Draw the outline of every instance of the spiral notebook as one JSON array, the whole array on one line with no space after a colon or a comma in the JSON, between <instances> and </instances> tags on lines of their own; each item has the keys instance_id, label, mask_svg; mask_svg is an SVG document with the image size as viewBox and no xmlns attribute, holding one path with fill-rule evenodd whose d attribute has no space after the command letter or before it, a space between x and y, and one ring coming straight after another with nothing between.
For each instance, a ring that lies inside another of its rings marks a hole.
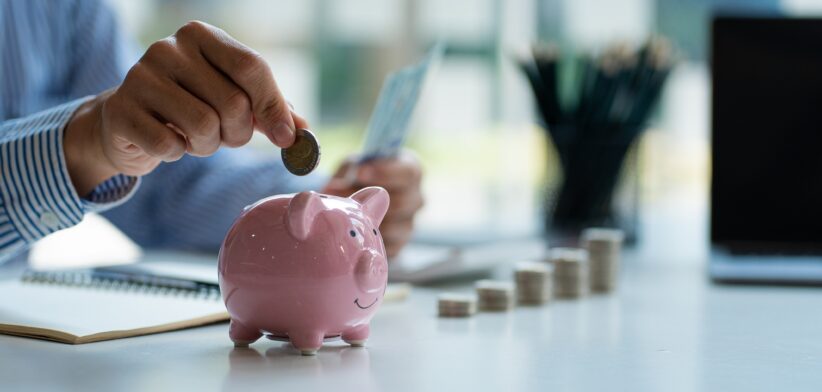
<instances>
[{"instance_id":1,"label":"spiral notebook","mask_svg":"<svg viewBox=\"0 0 822 392\"><path fill-rule=\"evenodd\" d=\"M184 287L157 280L113 279L105 274L96 273L92 270L64 271L26 272L21 278L0 282L0 333L72 344L80 344L163 332L199 326L227 320L228 316L218 291L213 285L201 284L190 287Z\"/></svg>"},{"instance_id":2,"label":"spiral notebook","mask_svg":"<svg viewBox=\"0 0 822 392\"><path fill-rule=\"evenodd\" d=\"M184 262L164 261L161 255L150 262L82 270L44 271L26 271L20 279L0 281L0 333L72 344L79 344L144 335L195 327L229 320L220 294L213 261L193 257ZM411 286L407 284L389 284L384 295L383 302L401 302L410 294ZM179 255L173 255L169 260L184 259Z\"/></svg>"}]
</instances>

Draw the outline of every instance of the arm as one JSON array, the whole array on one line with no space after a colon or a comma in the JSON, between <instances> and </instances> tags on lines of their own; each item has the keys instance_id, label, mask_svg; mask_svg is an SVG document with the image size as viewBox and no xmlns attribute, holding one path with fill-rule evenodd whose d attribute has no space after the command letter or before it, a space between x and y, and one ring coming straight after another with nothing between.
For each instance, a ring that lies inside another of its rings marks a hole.
<instances>
[{"instance_id":1,"label":"arm","mask_svg":"<svg viewBox=\"0 0 822 392\"><path fill-rule=\"evenodd\" d=\"M109 211L105 216L141 246L199 250L213 250L218 247L225 231L245 205L269 195L320 187L319 178L298 178L286 174L279 162L263 159L249 159L248 151L226 150L206 159L185 157L173 164L163 164L142 179L140 188L125 206ZM72 68L71 95L84 96L106 90L122 82L132 64L138 61L132 42L124 38L113 13L105 4L97 1L81 2L76 25L81 31L72 38L78 51ZM107 174L103 173L89 177L92 184ZM92 185L78 184L81 189Z\"/></svg>"},{"instance_id":2,"label":"arm","mask_svg":"<svg viewBox=\"0 0 822 392\"><path fill-rule=\"evenodd\" d=\"M326 178L314 175L296 177L287 172L277 158L263 157L245 149L224 149L207 159L186 157L172 164L162 164L153 172L142 179L141 188L129 202L120 208L110 210L104 215L136 242L145 247L216 252L230 226L244 207L262 198L276 194L300 192L309 189L320 190Z\"/></svg>"},{"instance_id":3,"label":"arm","mask_svg":"<svg viewBox=\"0 0 822 392\"><path fill-rule=\"evenodd\" d=\"M287 175L279 163L268 161L245 164L235 151L216 152L221 145L233 147L245 145L254 129L261 131L276 145L287 148L294 141L294 127L307 127L305 120L293 113L280 93L267 66L257 54L214 27L192 21L172 36L155 43L128 73L121 85L100 95L79 110L69 126L66 135L66 155L72 182L81 193L113 173L125 173L137 176L147 175L146 184L127 207L106 215L120 228L143 246L215 250L229 225L246 204L268 195L311 187L310 183ZM191 158L215 155L206 159Z\"/></svg>"},{"instance_id":4,"label":"arm","mask_svg":"<svg viewBox=\"0 0 822 392\"><path fill-rule=\"evenodd\" d=\"M133 60L129 58L112 12L99 1L83 1L71 4L63 3L53 5L52 12L45 12L38 4L30 3L22 15L38 15L27 21L20 21L24 27L6 39L15 39L17 46L27 46L29 50L52 51L71 55L54 57L42 56L37 58L55 75L69 75L65 82L51 87L53 93L71 102L28 116L0 123L0 264L19 254L35 241L55 231L72 226L80 221L85 213L91 211L102 211L123 202L137 186L137 178L121 175L108 176L91 185L81 195L76 191L69 173L64 147L66 128L74 113L90 101L86 96L97 93L118 84ZM34 29L60 35L47 42L39 41L42 37L28 35L30 23L39 23ZM4 55L14 56L16 52L8 48ZM23 78L32 74L24 72L14 77Z\"/></svg>"},{"instance_id":5,"label":"arm","mask_svg":"<svg viewBox=\"0 0 822 392\"><path fill-rule=\"evenodd\" d=\"M106 210L124 201L126 197L137 185L137 178L119 175L103 182L89 191L84 199L79 196L72 185L63 152L63 136L66 125L77 108L87 100L82 99L24 118L2 122L0 126L0 262L6 261L37 240L51 233L78 224L85 212Z\"/></svg>"},{"instance_id":6,"label":"arm","mask_svg":"<svg viewBox=\"0 0 822 392\"><path fill-rule=\"evenodd\" d=\"M305 120L293 113L281 93L268 66L258 53L240 43L221 30L201 22L190 22L178 30L174 35L154 43L128 72L122 84L99 95L78 111L67 127L65 142L66 158L73 184L81 195L104 179L117 173L138 176L150 173L162 162L177 161L187 154L201 157L213 155L220 146L239 147L249 142L254 129L262 132L277 146L285 148L293 144L296 127L307 127Z\"/></svg>"},{"instance_id":7,"label":"arm","mask_svg":"<svg viewBox=\"0 0 822 392\"><path fill-rule=\"evenodd\" d=\"M99 201L109 201L110 196L123 196L135 188L138 177L149 173L162 162L177 161L185 155L210 156L222 145L237 146L247 143L253 130L259 130L278 146L287 147L293 144L295 127L307 127L305 120L292 113L277 87L270 69L258 54L218 29L200 22L191 22L173 35L152 45L130 70L121 84L88 100L79 101L18 122L3 123L2 141L4 168L16 168L15 173L3 173L2 258L55 230L73 225ZM117 75L119 52L114 37L117 32L109 12L97 2L81 2L71 17L74 31L62 32L71 37L71 56L76 59L62 92L69 97L106 88ZM48 137L48 156L37 156L29 149L40 146L38 137ZM51 201L62 209L52 212L46 193L56 194ZM83 195L90 208L84 207ZM49 175L60 175L49 181Z\"/></svg>"},{"instance_id":8,"label":"arm","mask_svg":"<svg viewBox=\"0 0 822 392\"><path fill-rule=\"evenodd\" d=\"M380 227L388 255L395 256L410 239L415 215L424 203L421 187L422 170L415 154L405 151L398 158L373 160L358 167L356 180L352 184L347 176L352 161L346 162L328 183L323 176L297 177L289 174L277 158L262 157L244 149L224 150L206 159L186 157L173 164L164 164L143 178L141 188L127 204L103 214L142 247L216 252L229 228L244 207L262 198L277 194L295 193L306 190L321 190L326 193L347 197L363 187L375 185L384 187L391 196L390 207Z\"/></svg>"}]
</instances>

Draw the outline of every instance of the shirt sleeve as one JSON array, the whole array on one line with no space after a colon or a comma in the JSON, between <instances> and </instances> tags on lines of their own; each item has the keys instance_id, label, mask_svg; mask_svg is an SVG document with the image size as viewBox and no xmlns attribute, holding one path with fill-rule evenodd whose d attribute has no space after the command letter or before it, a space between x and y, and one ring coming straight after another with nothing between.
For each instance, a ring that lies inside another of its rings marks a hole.
<instances>
[{"instance_id":1,"label":"shirt sleeve","mask_svg":"<svg viewBox=\"0 0 822 392\"><path fill-rule=\"evenodd\" d=\"M128 71L139 59L140 52L134 40L126 32L121 29L115 12L104 0L86 0L76 3L72 23L70 62L70 77L67 81L68 96L76 98L97 94L121 83Z\"/></svg>"},{"instance_id":2,"label":"shirt sleeve","mask_svg":"<svg viewBox=\"0 0 822 392\"><path fill-rule=\"evenodd\" d=\"M138 186L138 178L118 175L102 183L87 196L82 198L76 193L67 170L63 148L63 136L66 124L71 118L75 110L90 97L86 97L27 117L0 123L0 262L6 261L35 241L53 232L70 227L80 222L84 214L91 211L99 212L115 206L125 201Z\"/></svg>"},{"instance_id":3,"label":"shirt sleeve","mask_svg":"<svg viewBox=\"0 0 822 392\"><path fill-rule=\"evenodd\" d=\"M313 174L299 178L287 172L279 158L261 155L248 148L232 149L223 148L209 158L200 158L187 156L176 162L162 164L151 173L143 177L140 189L129 202L118 208L110 210L103 215L142 247L194 251L214 252L218 250L228 229L246 206L262 198L273 195L320 189L326 181L325 176Z\"/></svg>"}]
</instances>

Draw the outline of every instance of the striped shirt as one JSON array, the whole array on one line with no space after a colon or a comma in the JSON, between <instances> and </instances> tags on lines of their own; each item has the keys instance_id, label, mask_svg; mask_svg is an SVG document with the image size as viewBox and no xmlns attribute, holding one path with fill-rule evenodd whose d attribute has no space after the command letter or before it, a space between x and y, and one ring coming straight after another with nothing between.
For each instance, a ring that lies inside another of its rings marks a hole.
<instances>
[{"instance_id":1,"label":"striped shirt","mask_svg":"<svg viewBox=\"0 0 822 392\"><path fill-rule=\"evenodd\" d=\"M278 160L256 156L244 149L222 150L210 158L185 157L178 162L160 165L154 172L141 178L118 175L102 183L88 195L80 197L73 188L66 166L62 143L64 130L74 111L93 95L119 84L139 54L119 29L113 12L100 0L5 0L0 3L0 158L0 263L20 255L29 245L51 233L78 224L86 212L100 212L143 247L209 251L217 250L229 226L245 205L270 194L295 192L319 187L321 178L313 176L299 178L289 175Z\"/></svg>"}]
</instances>

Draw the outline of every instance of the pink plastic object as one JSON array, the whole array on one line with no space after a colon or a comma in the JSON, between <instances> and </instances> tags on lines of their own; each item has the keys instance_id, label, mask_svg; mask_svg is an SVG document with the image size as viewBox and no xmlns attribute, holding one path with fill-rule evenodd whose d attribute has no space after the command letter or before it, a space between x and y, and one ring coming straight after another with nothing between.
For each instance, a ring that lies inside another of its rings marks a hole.
<instances>
[{"instance_id":1,"label":"pink plastic object","mask_svg":"<svg viewBox=\"0 0 822 392\"><path fill-rule=\"evenodd\" d=\"M389 194L380 187L370 187L358 191L349 198L344 198L310 192L269 197L247 207L229 230L219 253L219 282L224 301L231 318L229 336L236 346L243 347L257 340L264 334L275 340L288 340L305 355L313 355L322 346L323 340L340 336L352 346L362 346L369 335L369 322L382 301L387 282L387 266L384 245L378 228L389 206Z\"/></svg>"}]
</instances>

